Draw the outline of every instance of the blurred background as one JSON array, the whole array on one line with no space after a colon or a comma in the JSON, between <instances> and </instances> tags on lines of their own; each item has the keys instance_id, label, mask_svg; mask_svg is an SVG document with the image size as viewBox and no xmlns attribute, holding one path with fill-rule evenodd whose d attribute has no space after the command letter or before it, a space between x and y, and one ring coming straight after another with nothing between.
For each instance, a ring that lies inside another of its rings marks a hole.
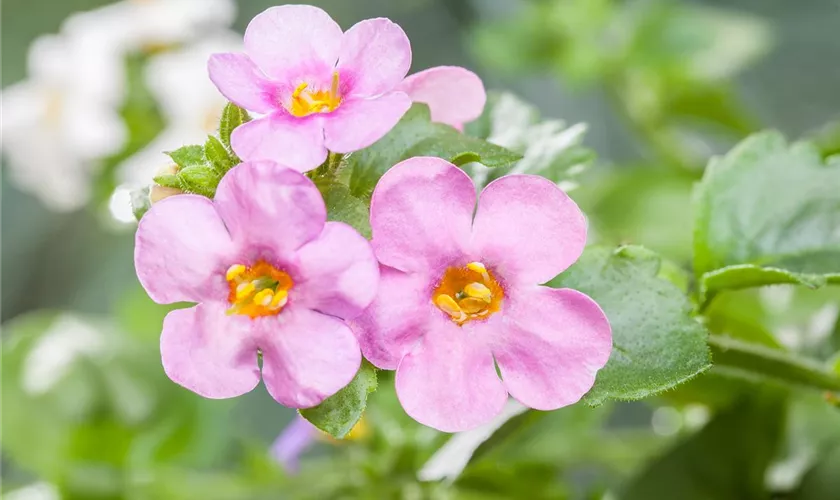
<instances>
[{"instance_id":1,"label":"blurred background","mask_svg":"<svg viewBox=\"0 0 840 500\"><path fill-rule=\"evenodd\" d=\"M498 436L480 448L460 477L458 459L434 454L450 437L423 427L403 415L385 375L354 438L338 444L295 420L295 413L276 404L262 388L232 401L207 401L168 381L160 366L157 341L165 308L149 301L134 276L131 190L147 183L167 159L161 152L200 140L213 129L224 102L206 78L207 54L237 49L246 23L275 0L6 0L2 5L2 441L2 495L11 499L446 498L830 499L840 496L840 412L813 394L787 394L786 389L730 379L713 372L656 399L591 408L575 406L520 425L515 436ZM384 16L402 25L412 42L413 72L436 65L461 65L480 73L487 88L512 92L531 104L544 120L561 120L582 167L567 188L589 217L593 243L642 243L687 268L691 252L691 188L709 159L754 131L775 127L792 139L814 139L826 155L840 151L840 5L839 1L719 0L336 0L309 2L327 10L345 29L361 19ZM823 358L840 349L839 292L775 288L730 294L709 313L713 332L737 327L765 343ZM467 437L446 450L471 447Z\"/></svg>"}]
</instances>

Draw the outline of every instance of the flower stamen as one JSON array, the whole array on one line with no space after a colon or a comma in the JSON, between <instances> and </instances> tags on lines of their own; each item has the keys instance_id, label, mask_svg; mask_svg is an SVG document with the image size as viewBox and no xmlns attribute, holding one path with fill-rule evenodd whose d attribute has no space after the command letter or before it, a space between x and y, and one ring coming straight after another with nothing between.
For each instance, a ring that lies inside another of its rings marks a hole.
<instances>
[{"instance_id":1,"label":"flower stamen","mask_svg":"<svg viewBox=\"0 0 840 500\"><path fill-rule=\"evenodd\" d=\"M310 85L306 82L300 83L295 89L292 94L290 104L287 108L290 113L297 117L304 117L316 113L327 113L333 111L338 108L341 102L339 83L339 72L334 72L332 78L331 85L328 90L307 90Z\"/></svg>"},{"instance_id":2,"label":"flower stamen","mask_svg":"<svg viewBox=\"0 0 840 500\"><path fill-rule=\"evenodd\" d=\"M228 268L225 276L230 288L229 301L231 306L228 310L228 314L239 314L246 315L252 318L262 316L278 314L288 301L288 293L294 283L288 274L262 260L249 267L242 264L236 264Z\"/></svg>"},{"instance_id":3,"label":"flower stamen","mask_svg":"<svg viewBox=\"0 0 840 500\"><path fill-rule=\"evenodd\" d=\"M474 319L482 319L499 310L504 294L503 289L481 262L472 262L461 268L455 267L447 269L432 296L433 303L450 317L452 321L459 325Z\"/></svg>"}]
</instances>

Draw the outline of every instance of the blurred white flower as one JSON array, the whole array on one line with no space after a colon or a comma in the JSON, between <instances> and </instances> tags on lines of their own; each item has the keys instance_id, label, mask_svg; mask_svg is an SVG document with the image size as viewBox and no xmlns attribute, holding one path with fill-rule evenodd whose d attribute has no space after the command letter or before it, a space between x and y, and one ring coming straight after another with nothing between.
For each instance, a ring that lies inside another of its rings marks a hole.
<instances>
[{"instance_id":1,"label":"blurred white flower","mask_svg":"<svg viewBox=\"0 0 840 500\"><path fill-rule=\"evenodd\" d=\"M124 52L154 50L188 42L218 28L229 26L236 14L236 6L234 0L124 0L101 8L72 15L64 22L63 30L70 35L94 37L109 43Z\"/></svg>"},{"instance_id":2,"label":"blurred white flower","mask_svg":"<svg viewBox=\"0 0 840 500\"><path fill-rule=\"evenodd\" d=\"M217 130L221 113L227 102L207 76L207 60L212 53L242 51L242 36L232 32L221 32L182 49L159 55L150 61L146 69L146 83L161 107L167 126L155 139L142 150L124 162L121 167L121 180L131 185L137 186L149 184L156 171L163 165L172 162L164 153L189 144L203 144L209 135Z\"/></svg>"},{"instance_id":3,"label":"blurred white flower","mask_svg":"<svg viewBox=\"0 0 840 500\"><path fill-rule=\"evenodd\" d=\"M128 53L140 51L152 52L180 45L230 24L235 16L235 3L231 0L126 0L97 9L75 14L63 22L61 34L41 37L30 46L28 79L3 90L3 150L8 160L10 179L23 189L39 197L49 208L60 211L74 210L84 205L89 199L92 181L100 166L99 160L121 150L126 140L126 126L117 112L125 93L125 58ZM207 72L202 68L198 74L204 76Z\"/></svg>"},{"instance_id":4,"label":"blurred white flower","mask_svg":"<svg viewBox=\"0 0 840 500\"><path fill-rule=\"evenodd\" d=\"M116 110L118 97L113 86L117 80L97 81L101 73L92 62L106 51L97 49L95 56L90 53L87 39L76 39L58 36L46 36L38 39L30 47L28 64L29 79L3 89L3 150L8 162L10 179L23 189L36 195L50 208L61 211L79 208L89 197L91 176L98 166L96 160L120 150L125 140L125 127Z\"/></svg>"},{"instance_id":5,"label":"blurred white flower","mask_svg":"<svg viewBox=\"0 0 840 500\"><path fill-rule=\"evenodd\" d=\"M81 357L99 354L105 349L105 343L101 332L93 325L74 315L67 313L57 318L50 327L38 340L24 360L22 378L22 385L25 391L33 396L45 393L65 376L69 368Z\"/></svg>"}]
</instances>

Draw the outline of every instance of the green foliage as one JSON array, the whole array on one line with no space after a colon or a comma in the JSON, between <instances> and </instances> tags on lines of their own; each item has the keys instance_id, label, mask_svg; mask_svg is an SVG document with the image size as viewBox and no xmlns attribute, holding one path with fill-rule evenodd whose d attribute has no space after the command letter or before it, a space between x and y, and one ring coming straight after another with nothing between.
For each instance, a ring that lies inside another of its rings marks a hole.
<instances>
[{"instance_id":1,"label":"green foliage","mask_svg":"<svg viewBox=\"0 0 840 500\"><path fill-rule=\"evenodd\" d=\"M130 199L133 215L138 222L142 217L151 207L150 192L150 186L145 186L145 187L131 191L131 201Z\"/></svg>"},{"instance_id":2,"label":"green foliage","mask_svg":"<svg viewBox=\"0 0 840 500\"><path fill-rule=\"evenodd\" d=\"M609 399L627 400L644 398L675 386L706 370L710 366L705 328L691 316L691 306L683 292L671 282L660 277L660 259L655 253L640 247L627 246L616 249L601 247L589 247L578 262L550 283L555 288L567 287L580 290L594 299L606 313L612 327L614 348L609 362L598 374L595 385L585 398L590 405L598 405Z\"/></svg>"},{"instance_id":3,"label":"green foliage","mask_svg":"<svg viewBox=\"0 0 840 500\"><path fill-rule=\"evenodd\" d=\"M730 408L716 415L702 430L684 440L651 464L629 483L621 498L628 500L643 500L673 498L684 500L762 500L770 497L765 487L765 472L776 452L783 435L785 418L785 399L779 395L765 390L745 397Z\"/></svg>"},{"instance_id":4,"label":"green foliage","mask_svg":"<svg viewBox=\"0 0 840 500\"><path fill-rule=\"evenodd\" d=\"M205 155L205 149L200 145L190 145L188 146L184 146L173 151L165 153L180 167L184 168L196 166L204 166L207 162L207 158ZM175 186L167 186L170 187L177 187Z\"/></svg>"},{"instance_id":5,"label":"green foliage","mask_svg":"<svg viewBox=\"0 0 840 500\"><path fill-rule=\"evenodd\" d=\"M376 390L377 386L376 369L365 360L353 380L344 388L315 407L300 410L301 416L320 429L338 439L344 438L353 428L362 416L367 404L368 395Z\"/></svg>"},{"instance_id":6,"label":"green foliage","mask_svg":"<svg viewBox=\"0 0 840 500\"><path fill-rule=\"evenodd\" d=\"M562 120L540 120L538 110L513 94L505 92L490 92L483 115L466 127L467 133L522 154L522 159L508 167L499 167L488 170L480 165L471 167L473 177L483 185L499 177L512 173L525 173L544 176L567 189L574 186L572 180L589 167L595 157L594 152L581 144L587 127L581 123L568 128Z\"/></svg>"},{"instance_id":7,"label":"green foliage","mask_svg":"<svg viewBox=\"0 0 840 500\"><path fill-rule=\"evenodd\" d=\"M131 489L132 471L147 470L160 464L209 464L219 456L228 442L225 433L224 404L210 405L170 382L161 371L157 346L139 343L123 334L110 322L66 314L36 314L16 320L5 329L2 354L3 452L19 466L54 484L69 497L82 498L118 497Z\"/></svg>"},{"instance_id":8,"label":"green foliage","mask_svg":"<svg viewBox=\"0 0 840 500\"><path fill-rule=\"evenodd\" d=\"M369 196L381 176L393 166L403 160L418 156L434 156L457 162L466 160L479 162L489 167L503 167L513 163L522 157L518 154L480 139L462 134L450 126L431 122L428 106L421 104L414 104L395 127L385 136L370 147L353 153L347 157L347 168L351 169L349 184L351 195L362 198Z\"/></svg>"},{"instance_id":9,"label":"green foliage","mask_svg":"<svg viewBox=\"0 0 840 500\"><path fill-rule=\"evenodd\" d=\"M343 222L351 226L366 238L370 239L372 235L369 218L369 208L366 201L353 195L350 191L349 187L339 182L333 180L323 183L316 183L323 196L327 211L327 217L329 221Z\"/></svg>"},{"instance_id":10,"label":"green foliage","mask_svg":"<svg viewBox=\"0 0 840 500\"><path fill-rule=\"evenodd\" d=\"M251 119L247 111L230 102L225 107L221 116L219 130L219 136L221 141L228 150L232 151L230 140L232 132L239 126L250 121Z\"/></svg>"},{"instance_id":11,"label":"green foliage","mask_svg":"<svg viewBox=\"0 0 840 500\"><path fill-rule=\"evenodd\" d=\"M803 143L788 145L780 133L766 132L749 137L724 157L713 159L695 193L694 263L702 301L723 290L783 283L795 283L813 287L840 282L840 232L836 229L840 215L840 162L835 161L824 164L818 151L810 145Z\"/></svg>"},{"instance_id":12,"label":"green foliage","mask_svg":"<svg viewBox=\"0 0 840 500\"><path fill-rule=\"evenodd\" d=\"M119 111L127 127L127 141L122 150L115 154L102 160L102 167L94 186L94 202L99 203L105 202L112 194L118 185L118 170L122 162L134 155L150 143L164 127L165 123L158 104L146 84L144 71L149 57L144 54L135 54L127 57L125 63L125 71L126 85L125 95Z\"/></svg>"}]
</instances>

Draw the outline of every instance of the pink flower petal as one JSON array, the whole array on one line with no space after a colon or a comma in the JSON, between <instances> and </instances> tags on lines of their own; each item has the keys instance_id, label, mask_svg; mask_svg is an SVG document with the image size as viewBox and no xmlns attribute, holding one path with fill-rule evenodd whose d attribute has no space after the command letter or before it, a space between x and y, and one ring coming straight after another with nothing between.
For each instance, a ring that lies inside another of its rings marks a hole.
<instances>
[{"instance_id":1,"label":"pink flower petal","mask_svg":"<svg viewBox=\"0 0 840 500\"><path fill-rule=\"evenodd\" d=\"M475 204L475 188L468 175L447 161L431 157L415 157L397 164L382 177L374 191L371 203L371 223L373 234L373 246L380 263L405 271L415 271L423 273L435 273L462 255L469 244L471 220Z\"/></svg>"},{"instance_id":2,"label":"pink flower petal","mask_svg":"<svg viewBox=\"0 0 840 500\"><path fill-rule=\"evenodd\" d=\"M327 222L321 235L297 250L298 268L296 290L296 305L301 306L344 319L349 319L357 316L374 300L379 280L379 271L377 262L369 242L350 226L339 222Z\"/></svg>"},{"instance_id":3,"label":"pink flower petal","mask_svg":"<svg viewBox=\"0 0 840 500\"><path fill-rule=\"evenodd\" d=\"M246 53L268 76L283 81L289 69L297 69L303 66L333 67L339 55L340 46L342 42L342 29L323 9L306 5L284 5L270 8L259 14L250 22L245 32L244 41Z\"/></svg>"},{"instance_id":4,"label":"pink flower petal","mask_svg":"<svg viewBox=\"0 0 840 500\"><path fill-rule=\"evenodd\" d=\"M230 398L249 392L259 383L260 378L257 360L257 349L252 332L253 320L244 316L227 316L223 303L204 303L191 308L172 311L165 318L160 342L163 367L170 379L202 396L209 398Z\"/></svg>"},{"instance_id":5,"label":"pink flower petal","mask_svg":"<svg viewBox=\"0 0 840 500\"><path fill-rule=\"evenodd\" d=\"M475 120L482 114L486 101L486 93L481 79L474 73L462 67L450 66L441 66L428 69L409 76L400 84L399 89L407 93L413 102L425 103L429 106L432 120L436 122L448 124L460 130L465 123Z\"/></svg>"},{"instance_id":6,"label":"pink flower petal","mask_svg":"<svg viewBox=\"0 0 840 500\"><path fill-rule=\"evenodd\" d=\"M477 339L482 333L470 323L459 327L449 320L439 317L428 325L428 330L412 352L404 357L397 370L395 384L398 397L405 411L418 422L445 432L458 432L468 430L486 423L501 412L507 400L507 393L495 370L494 361L490 349Z\"/></svg>"},{"instance_id":7,"label":"pink flower petal","mask_svg":"<svg viewBox=\"0 0 840 500\"><path fill-rule=\"evenodd\" d=\"M326 209L320 193L312 182L300 173L269 161L243 163L230 170L223 178L218 187L215 198L216 209L224 221L233 239L245 249L271 250L275 257L286 257L302 246L320 235L326 220Z\"/></svg>"},{"instance_id":8,"label":"pink flower petal","mask_svg":"<svg viewBox=\"0 0 840 500\"><path fill-rule=\"evenodd\" d=\"M268 113L279 107L280 103L276 101L276 88L244 53L221 53L211 55L208 64L209 77L223 95L229 100L246 109L260 113Z\"/></svg>"},{"instance_id":9,"label":"pink flower petal","mask_svg":"<svg viewBox=\"0 0 840 500\"><path fill-rule=\"evenodd\" d=\"M231 139L232 148L243 161L271 160L281 163L301 172L314 169L326 160L328 152L324 145L323 130L323 120L321 115L313 115L303 118L297 118L287 114L283 111L279 111L265 117L253 120L238 127L233 131Z\"/></svg>"},{"instance_id":10,"label":"pink flower petal","mask_svg":"<svg viewBox=\"0 0 840 500\"><path fill-rule=\"evenodd\" d=\"M344 33L341 43L341 50L337 65L342 81L347 83L351 95L365 97L375 96L393 90L403 79L411 66L411 49L408 37L398 25L385 18L362 20Z\"/></svg>"},{"instance_id":11,"label":"pink flower petal","mask_svg":"<svg viewBox=\"0 0 840 500\"><path fill-rule=\"evenodd\" d=\"M135 238L135 268L140 282L153 300L163 304L183 301L198 302L226 297L227 285L224 279L227 258L234 253L234 247L230 236L211 201L201 196L193 195L177 195L156 203L140 221Z\"/></svg>"},{"instance_id":12,"label":"pink flower petal","mask_svg":"<svg viewBox=\"0 0 840 500\"><path fill-rule=\"evenodd\" d=\"M537 284L548 281L567 268L580 257L586 241L586 223L583 215L573 200L553 183L542 177L530 175L509 175L492 182L481 193L473 226L473 239L474 249L482 258L484 263L495 268L506 281Z\"/></svg>"},{"instance_id":13,"label":"pink flower petal","mask_svg":"<svg viewBox=\"0 0 840 500\"><path fill-rule=\"evenodd\" d=\"M540 410L552 410L575 403L592 387L597 371L607 363L612 347L611 327L604 313L594 301L583 293L569 289L551 289L544 286L512 291L510 306L505 312L505 320L495 341L492 350L500 369L505 386L512 396L525 405Z\"/></svg>"},{"instance_id":14,"label":"pink flower petal","mask_svg":"<svg viewBox=\"0 0 840 500\"><path fill-rule=\"evenodd\" d=\"M374 301L361 315L349 323L358 340L364 356L377 367L390 370L396 369L404 355L410 352L420 335L424 332L431 315L438 312L431 303L431 292L429 283L419 275L405 272L381 265L379 291Z\"/></svg>"},{"instance_id":15,"label":"pink flower petal","mask_svg":"<svg viewBox=\"0 0 840 500\"><path fill-rule=\"evenodd\" d=\"M325 116L324 120L325 146L332 151L342 153L348 153L368 147L383 137L392 129L411 106L411 101L406 94L399 92L391 92L380 97L368 99L356 99L343 102L338 109Z\"/></svg>"},{"instance_id":16,"label":"pink flower petal","mask_svg":"<svg viewBox=\"0 0 840 500\"><path fill-rule=\"evenodd\" d=\"M292 306L282 311L275 321L268 321L261 324L261 336L260 345L263 355L263 377L266 387L273 398L283 405L294 408L305 408L315 406L348 384L358 371L361 361L361 355L356 339L345 323L333 317L299 307Z\"/></svg>"}]
</instances>

